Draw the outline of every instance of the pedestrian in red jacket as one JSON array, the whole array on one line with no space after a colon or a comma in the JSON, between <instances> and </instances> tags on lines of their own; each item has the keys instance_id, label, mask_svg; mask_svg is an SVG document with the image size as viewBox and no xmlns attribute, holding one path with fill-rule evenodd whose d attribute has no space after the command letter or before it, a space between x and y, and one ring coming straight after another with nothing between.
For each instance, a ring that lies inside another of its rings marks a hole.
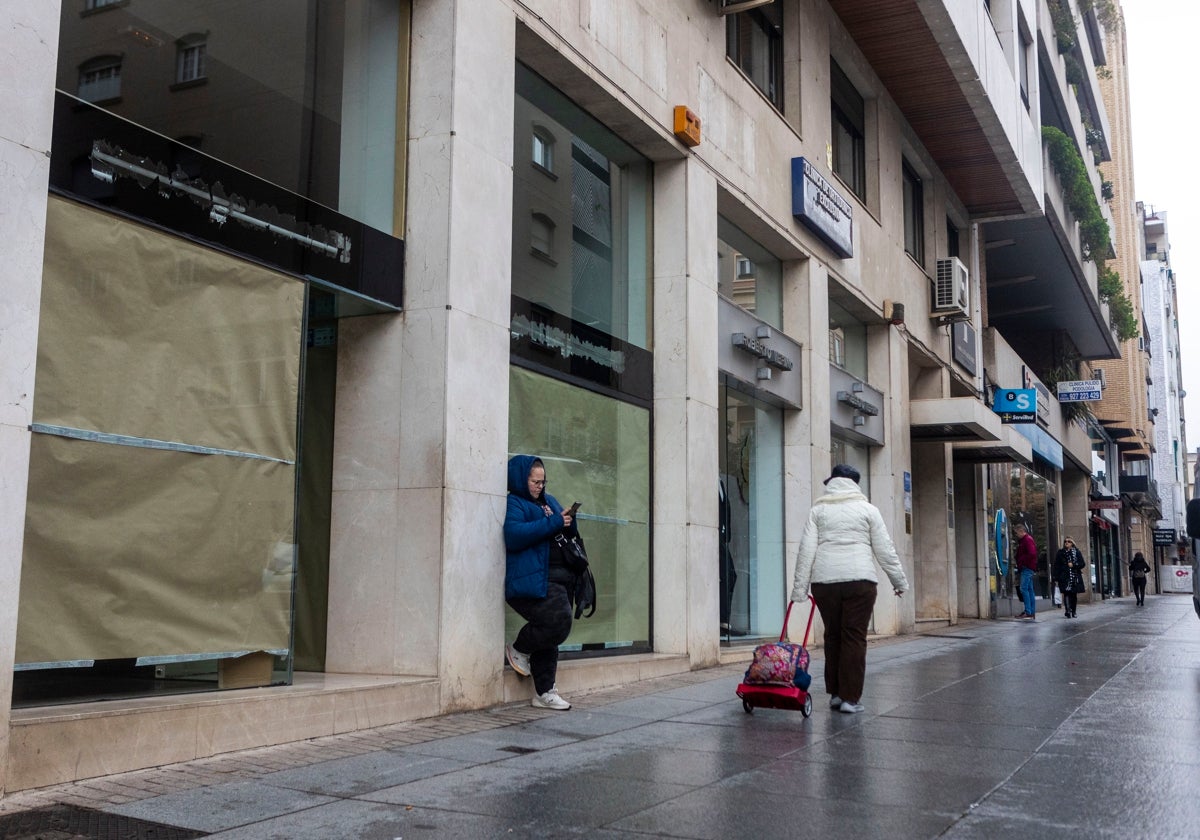
<instances>
[{"instance_id":1,"label":"pedestrian in red jacket","mask_svg":"<svg viewBox=\"0 0 1200 840\"><path fill-rule=\"evenodd\" d=\"M1017 541L1015 552L1015 563L1020 575L1020 590L1024 605L1024 610L1017 619L1036 620L1036 605L1034 589L1034 576L1037 569L1037 549L1035 540L1024 523L1019 521L1014 524Z\"/></svg>"}]
</instances>

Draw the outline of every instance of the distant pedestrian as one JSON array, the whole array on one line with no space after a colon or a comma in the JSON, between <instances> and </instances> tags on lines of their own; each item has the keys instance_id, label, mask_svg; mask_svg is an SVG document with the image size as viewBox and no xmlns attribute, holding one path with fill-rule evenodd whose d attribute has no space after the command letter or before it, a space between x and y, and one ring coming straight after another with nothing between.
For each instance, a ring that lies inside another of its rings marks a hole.
<instances>
[{"instance_id":1,"label":"distant pedestrian","mask_svg":"<svg viewBox=\"0 0 1200 840\"><path fill-rule=\"evenodd\" d=\"M1038 563L1038 556L1036 542L1023 521L1017 521L1014 526L1017 541L1015 549L1015 564L1019 571L1020 577L1019 591L1023 597L1024 611L1016 617L1019 619L1036 620L1036 604L1034 588L1034 578Z\"/></svg>"},{"instance_id":2,"label":"distant pedestrian","mask_svg":"<svg viewBox=\"0 0 1200 840\"><path fill-rule=\"evenodd\" d=\"M1129 566L1131 583L1136 599L1136 606L1144 605L1148 574L1152 571L1142 552L1136 552Z\"/></svg>"},{"instance_id":3,"label":"distant pedestrian","mask_svg":"<svg viewBox=\"0 0 1200 840\"><path fill-rule=\"evenodd\" d=\"M1062 594L1065 618L1076 618L1077 595L1085 590L1082 571L1086 566L1086 561L1071 537L1065 537L1062 548L1058 551L1053 566L1053 578Z\"/></svg>"},{"instance_id":4,"label":"distant pedestrian","mask_svg":"<svg viewBox=\"0 0 1200 840\"><path fill-rule=\"evenodd\" d=\"M898 598L908 587L907 579L880 512L858 488L860 473L853 466L838 464L825 482L827 491L814 501L800 543L791 598L792 602L807 602L810 588L824 625L825 685L832 709L849 714L865 711L860 701L864 686L868 627L877 594L876 562L886 573Z\"/></svg>"}]
</instances>

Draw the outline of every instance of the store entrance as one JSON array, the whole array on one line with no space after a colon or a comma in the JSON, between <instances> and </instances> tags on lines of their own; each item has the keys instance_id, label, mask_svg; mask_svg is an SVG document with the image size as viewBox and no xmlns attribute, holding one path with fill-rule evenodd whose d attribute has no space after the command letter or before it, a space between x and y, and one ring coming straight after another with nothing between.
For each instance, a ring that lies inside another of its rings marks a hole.
<instances>
[{"instance_id":1,"label":"store entrance","mask_svg":"<svg viewBox=\"0 0 1200 840\"><path fill-rule=\"evenodd\" d=\"M777 635L782 624L788 590L784 575L782 480L782 411L735 389L728 380L720 388L721 419L723 424L719 486L715 488L720 500L719 564L721 640L727 642Z\"/></svg>"}]
</instances>

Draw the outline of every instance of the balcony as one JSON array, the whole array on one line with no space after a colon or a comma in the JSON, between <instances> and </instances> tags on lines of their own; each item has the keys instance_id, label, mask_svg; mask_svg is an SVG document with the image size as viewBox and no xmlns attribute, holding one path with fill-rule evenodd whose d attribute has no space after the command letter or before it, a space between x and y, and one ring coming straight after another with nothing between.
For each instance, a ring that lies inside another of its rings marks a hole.
<instances>
[{"instance_id":1,"label":"balcony","mask_svg":"<svg viewBox=\"0 0 1200 840\"><path fill-rule=\"evenodd\" d=\"M1138 475L1122 475L1119 479L1119 488L1121 495L1128 498L1132 506L1141 510L1145 516L1154 519L1161 518L1162 505L1156 481L1148 476Z\"/></svg>"},{"instance_id":2,"label":"balcony","mask_svg":"<svg viewBox=\"0 0 1200 840\"><path fill-rule=\"evenodd\" d=\"M1037 358L1044 346L1046 333L1065 332L1084 359L1110 359L1119 357L1119 345L1111 325L1107 308L1098 298L1096 264L1083 260L1078 224L1068 208L1060 181L1049 163L1048 154L1043 150L1045 197L1045 215L991 223L984 225L988 323L998 328L1024 358Z\"/></svg>"},{"instance_id":3,"label":"balcony","mask_svg":"<svg viewBox=\"0 0 1200 840\"><path fill-rule=\"evenodd\" d=\"M1040 212L1043 191L1039 161L1040 135L1023 102L1019 85L984 3L937 0L878 0L869 4L853 0L833 0L829 3L973 218L1009 216Z\"/></svg>"}]
</instances>

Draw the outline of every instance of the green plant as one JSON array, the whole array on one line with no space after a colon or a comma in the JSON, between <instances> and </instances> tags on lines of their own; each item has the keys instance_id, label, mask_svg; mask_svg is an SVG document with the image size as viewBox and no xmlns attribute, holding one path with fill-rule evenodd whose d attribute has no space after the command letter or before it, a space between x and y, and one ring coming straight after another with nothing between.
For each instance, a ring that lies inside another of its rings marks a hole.
<instances>
[{"instance_id":1,"label":"green plant","mask_svg":"<svg viewBox=\"0 0 1200 840\"><path fill-rule=\"evenodd\" d=\"M1059 54L1067 53L1074 49L1078 41L1076 21L1071 12L1068 0L1048 0L1048 6L1051 18Z\"/></svg>"},{"instance_id":2,"label":"green plant","mask_svg":"<svg viewBox=\"0 0 1200 840\"><path fill-rule=\"evenodd\" d=\"M1039 376L1043 383L1051 392L1055 392L1057 384L1061 381L1073 381L1079 378L1080 357L1074 351L1064 351L1057 354L1058 358L1054 366L1040 371ZM1094 415L1090 403L1082 401L1060 402L1061 413L1065 422L1085 425L1087 420Z\"/></svg>"},{"instance_id":3,"label":"green plant","mask_svg":"<svg viewBox=\"0 0 1200 840\"><path fill-rule=\"evenodd\" d=\"M1047 147L1051 165L1062 185L1068 207L1079 223L1085 259L1104 260L1111 247L1111 234L1107 223L1101 213L1092 182L1078 150L1072 140L1060 130L1051 126L1043 126L1042 135Z\"/></svg>"},{"instance_id":4,"label":"green plant","mask_svg":"<svg viewBox=\"0 0 1200 840\"><path fill-rule=\"evenodd\" d=\"M1111 201L1114 197L1114 186L1113 182L1106 180L1102 180L1101 187L1101 192L1102 198L1106 201Z\"/></svg>"},{"instance_id":5,"label":"green plant","mask_svg":"<svg viewBox=\"0 0 1200 840\"><path fill-rule=\"evenodd\" d=\"M1085 14L1089 11L1094 10L1100 23L1107 29L1111 29L1120 17L1116 4L1113 0L1077 0L1080 11Z\"/></svg>"},{"instance_id":6,"label":"green plant","mask_svg":"<svg viewBox=\"0 0 1200 840\"><path fill-rule=\"evenodd\" d=\"M1108 301L1110 309L1110 318L1112 325L1116 328L1118 337L1122 341L1127 341L1140 336L1140 331L1137 319L1135 315L1132 303L1123 291L1111 297Z\"/></svg>"}]
</instances>

